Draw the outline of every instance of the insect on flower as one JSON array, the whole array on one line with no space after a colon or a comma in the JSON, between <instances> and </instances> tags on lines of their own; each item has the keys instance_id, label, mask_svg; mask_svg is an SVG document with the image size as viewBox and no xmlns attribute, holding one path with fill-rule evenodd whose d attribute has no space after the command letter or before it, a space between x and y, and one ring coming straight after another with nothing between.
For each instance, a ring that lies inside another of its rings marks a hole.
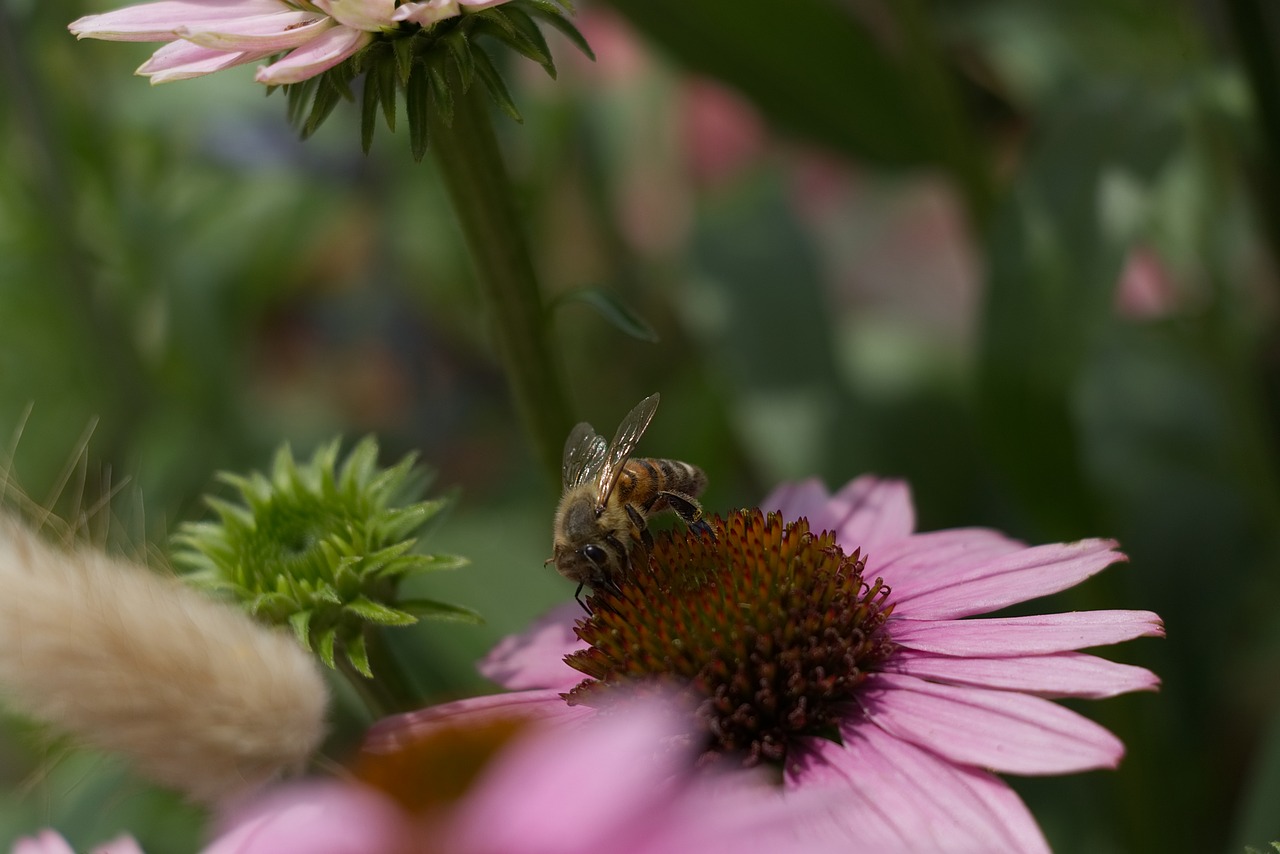
<instances>
[{"instance_id":1,"label":"insect on flower","mask_svg":"<svg viewBox=\"0 0 1280 854\"><path fill-rule=\"evenodd\" d=\"M574 597L579 600L583 586L616 588L618 580L630 570L639 550L652 548L653 539L647 528L648 516L670 509L694 529L707 529L697 497L706 486L706 476L700 468L678 460L629 457L655 414L661 396L655 393L641 401L624 418L610 444L585 421L575 425L566 442L562 467L564 491L554 519L554 556L548 559L562 576L579 583Z\"/></svg>"}]
</instances>

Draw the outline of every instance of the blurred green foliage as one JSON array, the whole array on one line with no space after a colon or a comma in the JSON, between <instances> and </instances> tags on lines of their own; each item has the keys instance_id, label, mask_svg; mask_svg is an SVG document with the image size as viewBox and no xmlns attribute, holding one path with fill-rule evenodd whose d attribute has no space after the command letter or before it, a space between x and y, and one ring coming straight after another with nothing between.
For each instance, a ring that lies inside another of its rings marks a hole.
<instances>
[{"instance_id":1,"label":"blurred green foliage","mask_svg":"<svg viewBox=\"0 0 1280 854\"><path fill-rule=\"evenodd\" d=\"M1273 604L1280 599L1280 328L1277 311L1280 11L1261 0L1087 0L1071 3L792 0L785 12L760 0L686 2L584 2L577 20L600 60L592 67L552 34L562 77L554 83L509 69L524 125L498 120L549 298L588 288L601 297L556 299L551 322L577 413L607 433L635 400L660 389L664 402L641 450L696 461L710 472L709 508L751 505L780 479L819 475L832 487L865 470L911 480L923 528L991 524L1032 542L1116 535L1133 560L1039 609L1152 608L1166 619L1169 637L1116 651L1164 677L1162 693L1087 704L1130 748L1119 771L1052 780L1015 780L1057 850L1236 850L1280 837L1280 638ZM429 697L443 699L487 689L470 664L496 640L572 592L545 566L555 488L544 481L512 413L483 308L433 166L412 164L406 139L382 135L368 158L359 153L358 106L345 106L304 146L284 122L284 99L261 97L247 68L153 89L128 75L148 46L75 42L64 30L71 17L106 7L7 1L0 5L0 437L13 436L7 485L133 553L163 544L179 520L196 518L215 469L260 469L281 439L305 452L333 433L378 432L387 462L414 448L464 494L432 546L472 558L470 570L421 582L430 595L478 608L485 627L419 626L395 641ZM153 853L189 849L191 817L102 758L27 749L32 733L13 720L1 745L0 840L54 822L81 846L129 826ZM656 333L656 344L618 329L620 319ZM357 721L340 718L336 744L348 743Z\"/></svg>"}]
</instances>

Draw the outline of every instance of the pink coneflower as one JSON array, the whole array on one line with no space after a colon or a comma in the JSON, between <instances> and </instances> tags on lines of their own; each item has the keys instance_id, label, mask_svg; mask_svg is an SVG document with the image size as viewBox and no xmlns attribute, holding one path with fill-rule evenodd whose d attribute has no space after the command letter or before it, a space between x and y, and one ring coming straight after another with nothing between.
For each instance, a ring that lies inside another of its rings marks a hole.
<instances>
[{"instance_id":1,"label":"pink coneflower","mask_svg":"<svg viewBox=\"0 0 1280 854\"><path fill-rule=\"evenodd\" d=\"M593 614L575 622L567 609L493 650L480 669L516 693L462 701L384 721L371 736L372 745L510 708L558 716L590 715L616 692L655 683L674 688L696 709L689 722L701 764L774 766L786 793L836 792L840 798L817 820L807 814L802 827L816 840L892 850L1044 851L1047 843L1023 802L995 773L1046 775L1116 767L1124 747L1110 732L1049 698L1099 698L1158 687L1151 672L1076 651L1164 632L1158 616L1146 611L1103 611L982 619L965 619L1066 589L1125 557L1109 539L1029 547L992 530L969 528L917 534L907 485L863 476L832 496L815 480L782 487L762 503L769 514L750 510L713 520L715 539L692 532L658 537L646 571L590 598Z\"/></svg>"},{"instance_id":2,"label":"pink coneflower","mask_svg":"<svg viewBox=\"0 0 1280 854\"><path fill-rule=\"evenodd\" d=\"M429 854L436 851L452 854L656 854L691 851L707 854L823 854L837 849L800 839L786 823L773 820L782 806L776 791L764 786L691 774L687 744L671 743L680 731L668 700L632 702L570 728L555 727L520 714L417 732L421 738L383 739L378 752L361 755L352 772L359 782L313 782L290 785L245 809L203 854L271 854L301 850L312 854ZM825 807L819 798L787 806L793 812ZM655 744L671 744L670 749L655 750Z\"/></svg>"},{"instance_id":3,"label":"pink coneflower","mask_svg":"<svg viewBox=\"0 0 1280 854\"><path fill-rule=\"evenodd\" d=\"M396 6L395 0L167 0L162 0L80 18L68 26L75 36L121 41L168 42L136 71L154 84L197 77L283 53L282 57L258 70L255 80L270 85L297 83L334 67L371 43L378 32L397 30L401 23L427 26L450 17L504 3L509 0L433 0Z\"/></svg>"}]
</instances>

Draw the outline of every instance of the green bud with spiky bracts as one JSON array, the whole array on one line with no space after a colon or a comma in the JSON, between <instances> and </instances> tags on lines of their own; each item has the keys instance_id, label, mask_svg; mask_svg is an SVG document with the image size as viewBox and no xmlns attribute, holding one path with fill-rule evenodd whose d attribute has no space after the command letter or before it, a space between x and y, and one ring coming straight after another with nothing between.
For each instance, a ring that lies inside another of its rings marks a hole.
<instances>
[{"instance_id":1,"label":"green bud with spiky bracts","mask_svg":"<svg viewBox=\"0 0 1280 854\"><path fill-rule=\"evenodd\" d=\"M460 567L468 562L459 556L415 553L425 527L451 503L451 497L422 500L429 478L412 453L390 468L379 468L377 441L367 436L340 462L338 439L321 446L307 462L296 462L287 443L277 451L269 475L220 473L217 478L239 492L240 503L206 495L218 520L185 523L174 538L174 559L192 584L238 600L249 613L266 623L290 627L301 642L333 669L341 656L359 673L371 679L370 634L381 626L409 626L424 618L478 622L480 616L470 609L429 599L400 599L399 588L403 579L429 572Z\"/></svg>"}]
</instances>

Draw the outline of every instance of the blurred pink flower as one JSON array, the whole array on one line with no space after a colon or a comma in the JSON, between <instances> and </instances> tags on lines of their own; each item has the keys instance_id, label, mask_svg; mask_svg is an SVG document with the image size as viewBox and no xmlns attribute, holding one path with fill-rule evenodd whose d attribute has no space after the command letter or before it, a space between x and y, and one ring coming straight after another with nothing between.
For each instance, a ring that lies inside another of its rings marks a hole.
<instances>
[{"instance_id":1,"label":"blurred pink flower","mask_svg":"<svg viewBox=\"0 0 1280 854\"><path fill-rule=\"evenodd\" d=\"M80 18L68 26L75 36L121 41L166 42L136 71L154 84L196 77L284 53L284 57L258 69L255 80L270 85L297 83L332 68L368 45L379 31L395 29L401 21L425 25L463 13L461 7L486 8L507 0L432 0L426 3L409 3L397 9L394 0L161 0Z\"/></svg>"},{"instance_id":2,"label":"blurred pink flower","mask_svg":"<svg viewBox=\"0 0 1280 854\"><path fill-rule=\"evenodd\" d=\"M1152 320L1164 318L1174 313L1180 301L1177 287L1163 259L1150 246L1138 245L1130 249L1117 283L1114 302L1117 312L1122 316L1137 320Z\"/></svg>"},{"instance_id":3,"label":"blurred pink flower","mask_svg":"<svg viewBox=\"0 0 1280 854\"><path fill-rule=\"evenodd\" d=\"M411 812L396 802L415 799L413 793L393 792L395 799L360 784L333 782L287 786L234 818L231 829L205 850L204 854L276 854L283 851L305 851L309 854L401 854L442 851L452 854L644 854L694 850L706 854L797 854L833 850L801 841L774 818L782 803L778 791L750 782L740 785L689 774L689 759L678 743L666 749L654 749L678 734L669 702L633 704L574 728L552 728L533 723L486 763L461 798L452 804ZM457 774L457 768L425 768L414 775ZM382 747L389 752L412 747L383 740ZM823 804L816 800L787 807L817 809Z\"/></svg>"},{"instance_id":4,"label":"blurred pink flower","mask_svg":"<svg viewBox=\"0 0 1280 854\"><path fill-rule=\"evenodd\" d=\"M1069 588L1124 558L1110 539L1028 547L993 530L973 528L914 534L914 512L906 483L863 476L832 495L816 480L783 486L761 503L789 521L807 517L813 531L833 531L835 544L774 518L737 514L736 536L723 547L745 558L731 568L739 575L785 567L786 577L717 578L733 590L712 586L705 600L689 601L698 591L643 601L639 595L608 599L591 619L576 621L570 604L499 645L480 665L483 673L516 693L460 701L385 720L368 737L372 747L508 709L572 720L594 713L589 697L613 683L581 678L602 671L624 685L640 667L671 667L703 653L707 638L741 639L747 650L713 659L688 683L710 742L719 739L754 760L779 762L784 792L838 792L839 804L804 819L804 832L823 842L894 850L1047 851L1047 844L1025 804L995 773L1046 775L1116 767L1124 747L1110 732L1050 698L1101 698L1158 687L1159 679L1146 669L1111 662L1076 650L1163 634L1162 621L1152 612L1120 610L979 619L969 618ZM830 559L821 590L800 591L791 567ZM720 547L691 537L678 571L709 572L694 552ZM615 651L588 648L582 640L635 631ZM795 663L825 649L831 654L810 671L798 671ZM859 591L855 600L832 600L832 583ZM656 575L665 541L659 540L647 575ZM711 634L683 637L702 625L712 625ZM831 622L852 616L843 634ZM729 673L718 684L714 667ZM795 700L793 685L808 691Z\"/></svg>"},{"instance_id":5,"label":"blurred pink flower","mask_svg":"<svg viewBox=\"0 0 1280 854\"><path fill-rule=\"evenodd\" d=\"M74 850L57 831L45 829L34 837L27 837L16 840L11 850L11 854L75 854ZM90 854L143 854L142 850L134 839L128 836L122 836L110 842L91 849Z\"/></svg>"}]
</instances>

